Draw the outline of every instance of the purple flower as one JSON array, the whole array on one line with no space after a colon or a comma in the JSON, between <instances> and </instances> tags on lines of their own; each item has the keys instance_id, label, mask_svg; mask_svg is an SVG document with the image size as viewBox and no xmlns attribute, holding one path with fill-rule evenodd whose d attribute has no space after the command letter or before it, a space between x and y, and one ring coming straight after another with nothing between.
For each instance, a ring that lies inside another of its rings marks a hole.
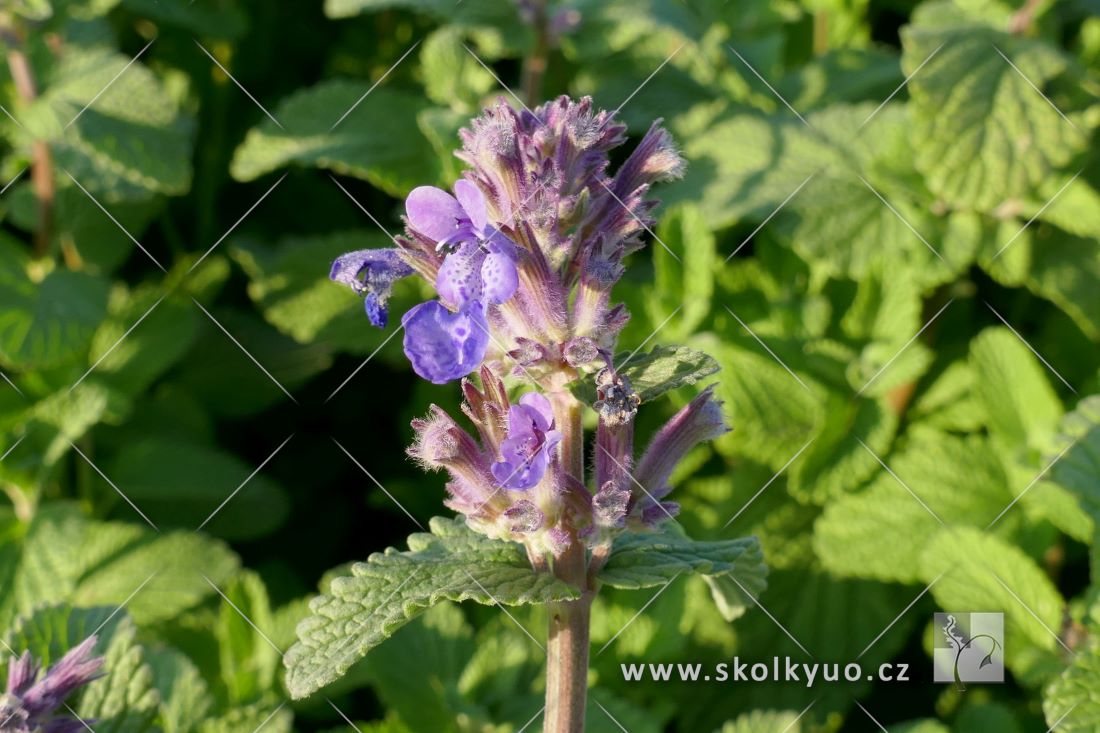
<instances>
[{"instance_id":1,"label":"purple flower","mask_svg":"<svg viewBox=\"0 0 1100 733\"><path fill-rule=\"evenodd\" d=\"M552 451L562 439L561 433L554 428L554 418L550 402L539 393L527 393L520 398L519 404L510 407L508 415L508 437L501 443L500 450L503 459L492 466L493 475L501 486L514 490L527 490L538 484L548 468Z\"/></svg>"},{"instance_id":2,"label":"purple flower","mask_svg":"<svg viewBox=\"0 0 1100 733\"><path fill-rule=\"evenodd\" d=\"M91 656L97 640L94 635L72 649L39 680L39 667L28 652L10 662L4 696L0 696L0 731L7 733L29 733L41 731L52 733L64 733L83 729L84 723L76 719L54 714L66 699L79 688L100 676L104 658Z\"/></svg>"},{"instance_id":3,"label":"purple flower","mask_svg":"<svg viewBox=\"0 0 1100 733\"><path fill-rule=\"evenodd\" d=\"M367 249L347 253L339 257L333 262L329 279L348 285L358 294L365 295L365 309L371 324L381 328L386 326L388 318L387 302L392 290L393 283L399 279L413 274L414 269L401 259L400 251L396 249Z\"/></svg>"},{"instance_id":4,"label":"purple flower","mask_svg":"<svg viewBox=\"0 0 1100 733\"><path fill-rule=\"evenodd\" d=\"M420 377L437 384L443 384L471 373L482 364L489 341L489 329L484 307L479 301L472 301L457 313L450 312L440 301L430 301L411 308L402 318L404 329L404 350L415 371Z\"/></svg>"},{"instance_id":5,"label":"purple flower","mask_svg":"<svg viewBox=\"0 0 1100 733\"><path fill-rule=\"evenodd\" d=\"M437 242L437 250L448 252L436 277L436 289L445 302L460 309L473 300L489 305L503 303L513 296L518 285L515 245L495 227L489 224L485 198L475 184L461 179L455 185L455 197L436 187L422 186L411 191L406 201L406 210L410 226Z\"/></svg>"}]
</instances>

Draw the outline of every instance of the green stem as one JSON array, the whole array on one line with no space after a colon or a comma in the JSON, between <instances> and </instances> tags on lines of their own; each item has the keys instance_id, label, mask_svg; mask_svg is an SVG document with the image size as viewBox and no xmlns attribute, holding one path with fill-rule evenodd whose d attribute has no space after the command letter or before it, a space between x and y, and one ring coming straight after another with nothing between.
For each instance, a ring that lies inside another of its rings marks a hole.
<instances>
[{"instance_id":1,"label":"green stem","mask_svg":"<svg viewBox=\"0 0 1100 733\"><path fill-rule=\"evenodd\" d=\"M534 45L531 52L524 60L522 88L525 104L532 108L541 102L542 84L547 68L551 42L546 0L535 0L533 4L533 28L535 35Z\"/></svg>"},{"instance_id":2,"label":"green stem","mask_svg":"<svg viewBox=\"0 0 1100 733\"><path fill-rule=\"evenodd\" d=\"M582 597L575 601L550 604L547 649L547 679L544 733L583 733L586 708L591 606L594 594L589 585L587 555L583 543L574 536L568 548L553 558L553 572L562 580L581 589ZM583 485L584 475L584 437L582 423L582 405L566 389L552 394L556 423L563 434L562 459L565 469Z\"/></svg>"}]
</instances>

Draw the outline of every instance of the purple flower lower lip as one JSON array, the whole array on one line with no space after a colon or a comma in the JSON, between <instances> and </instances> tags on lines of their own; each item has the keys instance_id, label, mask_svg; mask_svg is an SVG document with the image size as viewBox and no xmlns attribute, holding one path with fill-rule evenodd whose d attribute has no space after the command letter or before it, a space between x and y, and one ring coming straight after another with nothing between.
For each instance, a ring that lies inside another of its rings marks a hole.
<instances>
[{"instance_id":1,"label":"purple flower lower lip","mask_svg":"<svg viewBox=\"0 0 1100 733\"><path fill-rule=\"evenodd\" d=\"M489 332L484 307L479 301L472 301L459 312L450 312L440 301L429 301L411 309L401 318L405 331L403 343L405 352L417 374L423 378L437 384L443 384L469 374L480 366L488 346Z\"/></svg>"},{"instance_id":2,"label":"purple flower lower lip","mask_svg":"<svg viewBox=\"0 0 1100 733\"><path fill-rule=\"evenodd\" d=\"M502 487L514 490L527 490L538 484L548 468L552 451L562 439L561 433L554 428L554 417L550 403L545 397L537 393L529 393L521 397L519 404L510 406L508 417L508 436L500 446L502 460L492 465L492 473Z\"/></svg>"},{"instance_id":3,"label":"purple flower lower lip","mask_svg":"<svg viewBox=\"0 0 1100 733\"><path fill-rule=\"evenodd\" d=\"M330 279L348 285L358 294L365 296L365 307L370 323L381 328L387 324L388 314L387 303L394 281L413 274L414 270L401 258L399 249L390 249L369 249L350 252L340 256L333 263L330 273Z\"/></svg>"}]
</instances>

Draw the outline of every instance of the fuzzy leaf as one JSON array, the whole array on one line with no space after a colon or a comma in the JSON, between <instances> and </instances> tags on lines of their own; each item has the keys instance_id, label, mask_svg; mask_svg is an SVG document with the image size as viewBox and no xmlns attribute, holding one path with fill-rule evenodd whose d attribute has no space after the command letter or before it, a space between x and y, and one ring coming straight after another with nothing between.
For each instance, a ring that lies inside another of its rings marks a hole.
<instances>
[{"instance_id":1,"label":"fuzzy leaf","mask_svg":"<svg viewBox=\"0 0 1100 733\"><path fill-rule=\"evenodd\" d=\"M1008 198L1026 196L1085 146L1085 133L1062 118L1059 112L1036 90L1065 69L1067 63L1057 49L1042 40L1013 35L969 18L954 2L925 3L914 14L911 24L902 31L904 69L909 74L931 57L908 85L915 122L913 144L918 164L932 192L951 206L990 211Z\"/></svg>"},{"instance_id":2,"label":"fuzzy leaf","mask_svg":"<svg viewBox=\"0 0 1100 733\"><path fill-rule=\"evenodd\" d=\"M941 608L1003 610L1005 615L1005 645L1006 663L1018 676L1035 680L1062 666L1056 655L1060 648L1056 635L1061 626L1065 603L1061 595L1041 568L1019 548L979 529L947 527L941 530L928 542L921 556L922 580L928 583L940 577L931 590Z\"/></svg>"},{"instance_id":3,"label":"fuzzy leaf","mask_svg":"<svg viewBox=\"0 0 1100 733\"><path fill-rule=\"evenodd\" d=\"M1078 653L1069 667L1048 687L1044 696L1043 708L1048 724L1062 733L1090 733L1096 730L1100 720L1100 698L1096 695L1100 687L1100 646L1094 645Z\"/></svg>"},{"instance_id":4,"label":"fuzzy leaf","mask_svg":"<svg viewBox=\"0 0 1100 733\"><path fill-rule=\"evenodd\" d=\"M232 177L241 181L249 181L291 164L328 169L338 174L362 178L396 196L404 196L413 186L437 182L440 176L438 161L423 152L431 147L418 128L417 115L426 105L418 96L382 87L371 90L370 82L328 81L295 93L281 103L272 113L284 127L278 127L269 119L252 129L235 152L231 166Z\"/></svg>"},{"instance_id":5,"label":"fuzzy leaf","mask_svg":"<svg viewBox=\"0 0 1100 733\"><path fill-rule=\"evenodd\" d=\"M611 556L599 575L599 581L613 588L639 589L662 585L681 574L694 573L710 576L734 578L749 593L755 596L766 587L766 568L759 542L755 537L715 541L695 541L676 532L666 531L662 533L633 532L621 535L614 544Z\"/></svg>"},{"instance_id":6,"label":"fuzzy leaf","mask_svg":"<svg viewBox=\"0 0 1100 733\"><path fill-rule=\"evenodd\" d=\"M985 330L971 342L970 360L976 376L974 390L989 417L989 429L997 437L1016 447L1041 444L1052 435L1063 410L1062 406L1048 379L1049 373L1023 342L1007 328L998 327Z\"/></svg>"},{"instance_id":7,"label":"fuzzy leaf","mask_svg":"<svg viewBox=\"0 0 1100 733\"><path fill-rule=\"evenodd\" d=\"M1100 523L1100 395L1091 395L1081 400L1074 411L1067 414L1059 425L1058 450L1044 460L1044 465L1050 462L1068 445L1073 445L1051 469L1048 478L1050 482L1075 495L1082 508L1089 514L1095 523Z\"/></svg>"},{"instance_id":8,"label":"fuzzy leaf","mask_svg":"<svg viewBox=\"0 0 1100 733\"><path fill-rule=\"evenodd\" d=\"M237 569L237 558L222 544L191 532L169 532L157 534L138 525L87 520L69 505L55 505L41 508L17 542L9 544L5 552L14 564L13 583L0 585L0 627L8 620L8 614L28 611L40 604L66 602L87 606L128 602L127 610L140 624L168 619L193 606L214 592L200 573L220 584ZM5 562L0 555L0 574Z\"/></svg>"},{"instance_id":9,"label":"fuzzy leaf","mask_svg":"<svg viewBox=\"0 0 1100 733\"><path fill-rule=\"evenodd\" d=\"M802 728L799 722L799 712L787 711L757 710L740 716L736 719L728 722L719 730L714 733L800 733Z\"/></svg>"},{"instance_id":10,"label":"fuzzy leaf","mask_svg":"<svg viewBox=\"0 0 1100 733\"><path fill-rule=\"evenodd\" d=\"M580 591L547 574L533 572L521 545L489 539L473 532L460 521L436 517L430 523L431 533L413 534L409 539L409 551L401 552L391 548L353 566L351 575L334 578L327 593L316 598L310 604L311 615L297 626L298 642L286 653L287 685L294 699L304 697L341 677L351 665L413 618L438 602L472 600L487 605L501 604L516 605L575 599Z\"/></svg>"},{"instance_id":11,"label":"fuzzy leaf","mask_svg":"<svg viewBox=\"0 0 1100 733\"><path fill-rule=\"evenodd\" d=\"M963 439L927 430L918 430L902 450L884 457L894 476L881 469L866 489L829 503L814 528L815 548L826 569L841 575L910 583L921 578L919 556L913 549L925 546L941 528L937 516L949 525L984 527L1014 498L1006 488L1007 480L998 456L985 439L977 436Z\"/></svg>"},{"instance_id":12,"label":"fuzzy leaf","mask_svg":"<svg viewBox=\"0 0 1100 733\"><path fill-rule=\"evenodd\" d=\"M76 44L68 46L41 99L28 110L25 127L38 137L51 140L59 164L96 197L109 201L148 198L152 193L185 194L191 183L191 120L180 115L175 99L146 66L108 48L83 48Z\"/></svg>"},{"instance_id":13,"label":"fuzzy leaf","mask_svg":"<svg viewBox=\"0 0 1100 733\"><path fill-rule=\"evenodd\" d=\"M0 239L0 364L20 370L52 365L69 357L87 346L97 325L106 313L108 289L104 281L87 273L56 269L41 278L32 278L29 274L30 262L17 243L6 237Z\"/></svg>"}]
</instances>

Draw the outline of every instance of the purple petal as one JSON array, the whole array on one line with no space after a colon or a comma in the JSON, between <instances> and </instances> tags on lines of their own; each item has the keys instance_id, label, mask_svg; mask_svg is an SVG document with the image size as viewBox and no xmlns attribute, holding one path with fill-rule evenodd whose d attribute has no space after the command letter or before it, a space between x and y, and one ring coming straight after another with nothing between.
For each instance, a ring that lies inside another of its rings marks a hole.
<instances>
[{"instance_id":1,"label":"purple petal","mask_svg":"<svg viewBox=\"0 0 1100 733\"><path fill-rule=\"evenodd\" d=\"M484 296L487 301L493 304L503 303L510 299L518 287L518 272L513 260L505 254L497 253L491 253L486 256L481 266L480 274Z\"/></svg>"},{"instance_id":2,"label":"purple petal","mask_svg":"<svg viewBox=\"0 0 1100 733\"><path fill-rule=\"evenodd\" d=\"M412 190L406 200L406 211L409 222L412 228L438 242L447 240L454 234L460 221L467 218L463 208L455 198L441 189L429 186L422 186Z\"/></svg>"},{"instance_id":3,"label":"purple petal","mask_svg":"<svg viewBox=\"0 0 1100 733\"><path fill-rule=\"evenodd\" d=\"M485 229L488 223L488 217L485 199L479 188L474 184L464 179L460 179L454 186L455 195L473 226L475 231L480 232Z\"/></svg>"},{"instance_id":4,"label":"purple petal","mask_svg":"<svg viewBox=\"0 0 1100 733\"><path fill-rule=\"evenodd\" d=\"M92 652L97 642L97 638L94 634L65 654L54 666L49 669L44 677L29 689L23 697L23 706L32 716L39 715L55 710L71 694L78 688L100 676L104 661L103 657L93 657Z\"/></svg>"},{"instance_id":5,"label":"purple petal","mask_svg":"<svg viewBox=\"0 0 1100 733\"><path fill-rule=\"evenodd\" d=\"M547 432L550 428L554 419L553 409L548 399L540 393L534 392L529 392L520 397L519 404L527 408L536 427L543 432Z\"/></svg>"},{"instance_id":6,"label":"purple petal","mask_svg":"<svg viewBox=\"0 0 1100 733\"><path fill-rule=\"evenodd\" d=\"M419 305L407 312L402 320L405 329L404 350L416 373L423 378L437 384L443 384L469 374L481 365L489 342L488 325L481 302L473 301L457 313L451 313L440 301L431 301Z\"/></svg>"},{"instance_id":7,"label":"purple petal","mask_svg":"<svg viewBox=\"0 0 1100 733\"><path fill-rule=\"evenodd\" d=\"M28 651L10 663L6 688L6 693L22 696L33 683L38 673L37 665Z\"/></svg>"},{"instance_id":8,"label":"purple petal","mask_svg":"<svg viewBox=\"0 0 1100 733\"><path fill-rule=\"evenodd\" d=\"M482 298L482 285L481 278L482 264L486 256L475 243L465 242L457 250L447 255L437 274L436 289L443 300L450 305L460 309L468 303Z\"/></svg>"},{"instance_id":9,"label":"purple petal","mask_svg":"<svg viewBox=\"0 0 1100 733\"><path fill-rule=\"evenodd\" d=\"M413 274L414 270L401 257L399 249L368 249L351 252L340 256L333 263L330 273L330 279L348 285L358 294L366 296L365 309L372 324L378 327L385 327L388 315L386 304L396 280Z\"/></svg>"}]
</instances>

